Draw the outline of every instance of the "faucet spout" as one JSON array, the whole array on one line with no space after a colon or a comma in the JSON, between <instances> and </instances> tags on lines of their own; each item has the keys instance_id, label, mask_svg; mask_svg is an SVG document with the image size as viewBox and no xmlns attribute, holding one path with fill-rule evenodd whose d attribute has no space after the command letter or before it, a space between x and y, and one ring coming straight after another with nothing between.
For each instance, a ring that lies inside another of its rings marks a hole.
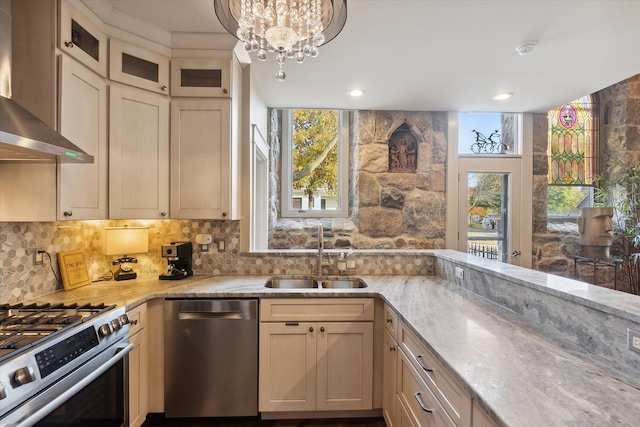
<instances>
[{"instance_id":1,"label":"faucet spout","mask_svg":"<svg viewBox=\"0 0 640 427\"><path fill-rule=\"evenodd\" d=\"M323 266L324 246L323 227L321 223L318 228L318 244L317 263L316 274L319 278L323 276Z\"/></svg>"}]
</instances>

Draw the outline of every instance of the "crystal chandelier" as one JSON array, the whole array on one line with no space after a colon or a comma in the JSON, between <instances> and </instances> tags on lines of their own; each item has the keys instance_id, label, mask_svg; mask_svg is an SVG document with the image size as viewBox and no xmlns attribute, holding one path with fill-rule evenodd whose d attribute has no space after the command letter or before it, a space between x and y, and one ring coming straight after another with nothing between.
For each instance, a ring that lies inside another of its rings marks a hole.
<instances>
[{"instance_id":1,"label":"crystal chandelier","mask_svg":"<svg viewBox=\"0 0 640 427\"><path fill-rule=\"evenodd\" d=\"M280 81L285 80L284 62L288 59L301 63L308 57L318 57L319 47L333 39L342 29L346 21L346 0L214 0L215 13L225 29L240 40L247 52L254 53L258 60L266 61L269 53L274 53L279 67L275 77Z\"/></svg>"}]
</instances>

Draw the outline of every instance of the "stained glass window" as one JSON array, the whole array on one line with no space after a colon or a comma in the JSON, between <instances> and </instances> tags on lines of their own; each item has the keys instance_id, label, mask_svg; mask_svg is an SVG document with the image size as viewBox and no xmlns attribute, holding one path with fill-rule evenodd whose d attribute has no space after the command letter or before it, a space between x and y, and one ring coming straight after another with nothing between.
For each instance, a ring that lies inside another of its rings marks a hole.
<instances>
[{"instance_id":1,"label":"stained glass window","mask_svg":"<svg viewBox=\"0 0 640 427\"><path fill-rule=\"evenodd\" d=\"M596 145L595 136L596 132L595 105L593 96L589 95L548 112L549 140L548 153L549 171L548 176L550 185L575 185L579 186L592 185L593 177L596 172Z\"/></svg>"}]
</instances>

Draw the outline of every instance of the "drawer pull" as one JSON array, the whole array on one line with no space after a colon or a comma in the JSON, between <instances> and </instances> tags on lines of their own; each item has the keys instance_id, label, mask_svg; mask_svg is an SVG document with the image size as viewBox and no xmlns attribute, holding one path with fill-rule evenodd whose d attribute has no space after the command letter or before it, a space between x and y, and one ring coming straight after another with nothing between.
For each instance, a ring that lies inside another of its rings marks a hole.
<instances>
[{"instance_id":1,"label":"drawer pull","mask_svg":"<svg viewBox=\"0 0 640 427\"><path fill-rule=\"evenodd\" d=\"M426 412L431 413L435 410L428 408L427 408L422 400L421 396L421 392L415 392L414 395L421 409Z\"/></svg>"},{"instance_id":2,"label":"drawer pull","mask_svg":"<svg viewBox=\"0 0 640 427\"><path fill-rule=\"evenodd\" d=\"M386 322L389 324L392 324L393 323L393 319L392 318L388 318L387 320L386 318Z\"/></svg>"},{"instance_id":3,"label":"drawer pull","mask_svg":"<svg viewBox=\"0 0 640 427\"><path fill-rule=\"evenodd\" d=\"M416 357L415 355L415 359L422 369L427 372L433 372L433 369L426 367L426 366L422 360L422 356L421 355L417 355Z\"/></svg>"},{"instance_id":4,"label":"drawer pull","mask_svg":"<svg viewBox=\"0 0 640 427\"><path fill-rule=\"evenodd\" d=\"M285 322L285 326L297 326L300 324L297 322Z\"/></svg>"}]
</instances>

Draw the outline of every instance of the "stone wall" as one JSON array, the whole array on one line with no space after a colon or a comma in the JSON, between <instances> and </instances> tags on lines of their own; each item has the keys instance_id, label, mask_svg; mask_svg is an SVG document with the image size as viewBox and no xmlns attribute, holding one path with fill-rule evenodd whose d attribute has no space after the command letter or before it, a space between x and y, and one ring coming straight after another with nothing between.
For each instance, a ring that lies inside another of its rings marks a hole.
<instances>
[{"instance_id":1,"label":"stone wall","mask_svg":"<svg viewBox=\"0 0 640 427\"><path fill-rule=\"evenodd\" d=\"M576 224L555 224L547 223L546 211L547 201L547 147L548 135L546 114L534 114L533 141L533 204L536 208L533 213L532 260L532 268L548 273L573 278L574 263L570 256L580 254L579 237ZM599 105L599 158L600 172L607 175L606 164L613 159L635 164L640 161L640 74L605 89L595 94ZM588 265L578 266L578 277L582 280L608 287L614 287L614 276L611 268L599 268L594 279L593 267ZM619 277L618 289L625 289L625 285ZM615 241L611 251L616 250Z\"/></svg>"},{"instance_id":2,"label":"stone wall","mask_svg":"<svg viewBox=\"0 0 640 427\"><path fill-rule=\"evenodd\" d=\"M277 214L280 191L279 184L279 132L273 130L279 126L279 117L273 114L271 122L272 128L272 145L276 145L272 155L273 172L270 182L270 249L317 248L317 226L322 223L326 248L389 249L419 249L444 248L446 207L445 188L445 170L447 146L446 135L446 113L386 111L360 111L355 114L350 152L351 169L349 199L349 218L326 219L282 219ZM399 129L409 133L418 141L415 171L391 171L390 163L389 140Z\"/></svg>"}]
</instances>

